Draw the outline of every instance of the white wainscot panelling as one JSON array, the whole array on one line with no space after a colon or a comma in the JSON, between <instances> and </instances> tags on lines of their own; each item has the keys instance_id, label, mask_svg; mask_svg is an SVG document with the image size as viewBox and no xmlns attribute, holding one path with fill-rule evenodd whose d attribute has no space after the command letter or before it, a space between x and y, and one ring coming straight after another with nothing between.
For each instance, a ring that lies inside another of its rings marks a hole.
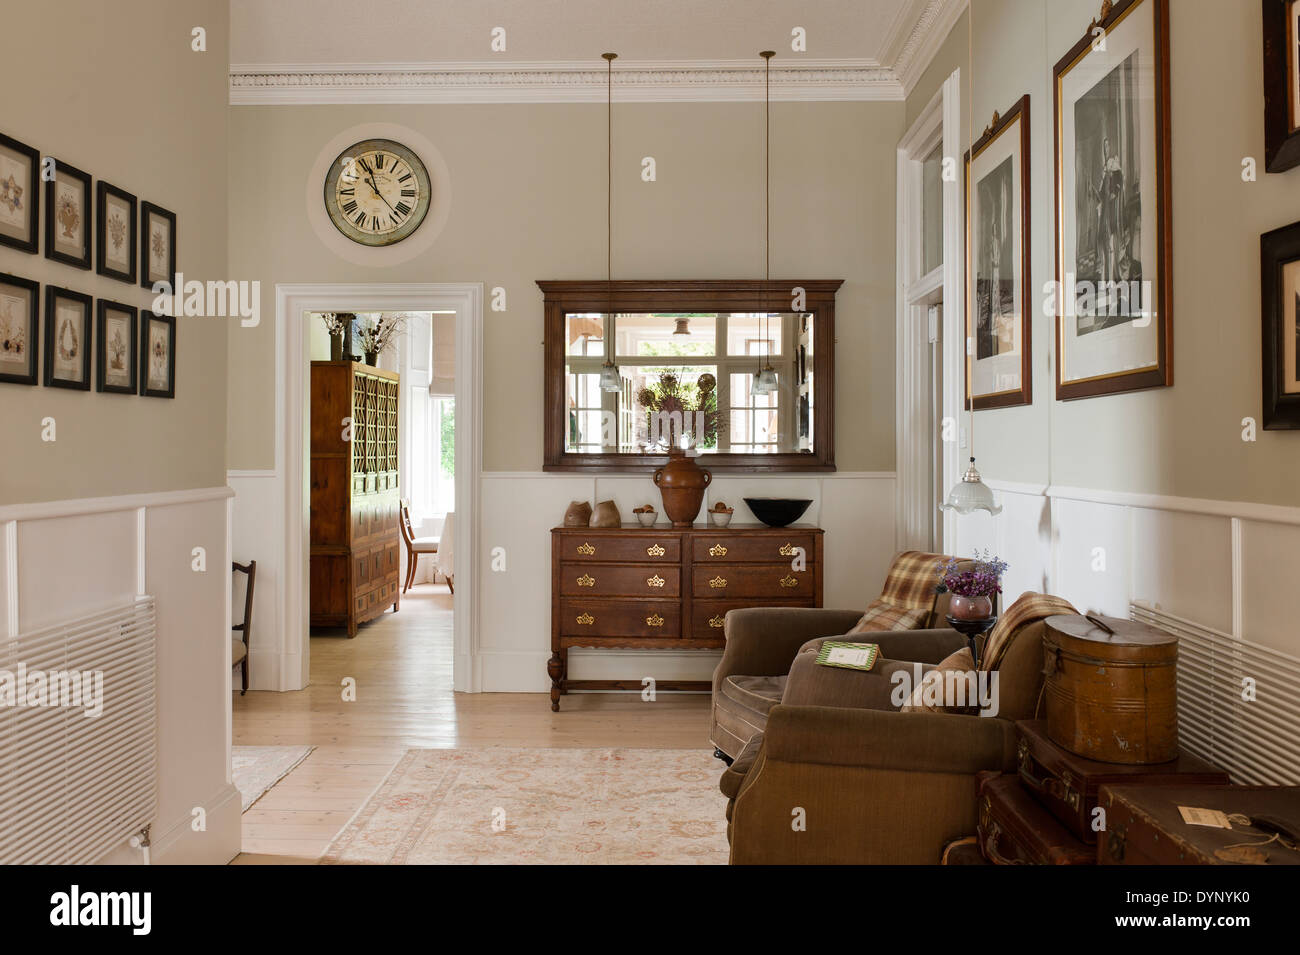
<instances>
[{"instance_id":1,"label":"white wainscot panelling","mask_svg":"<svg viewBox=\"0 0 1300 955\"><path fill-rule=\"evenodd\" d=\"M1231 518L1185 512L1132 508L1132 597L1158 609L1222 632L1231 633L1233 623Z\"/></svg>"},{"instance_id":2,"label":"white wainscot panelling","mask_svg":"<svg viewBox=\"0 0 1300 955\"><path fill-rule=\"evenodd\" d=\"M1242 520L1241 525L1242 541L1241 594L1242 638L1300 657L1300 628L1294 610L1298 590L1295 577L1300 564L1300 525Z\"/></svg>"},{"instance_id":3,"label":"white wainscot panelling","mask_svg":"<svg viewBox=\"0 0 1300 955\"><path fill-rule=\"evenodd\" d=\"M825 607L837 609L862 609L879 594L895 551L895 482L892 476L870 477L837 477L824 479L817 506L820 526L825 528L823 586Z\"/></svg>"},{"instance_id":4,"label":"white wainscot panelling","mask_svg":"<svg viewBox=\"0 0 1300 955\"><path fill-rule=\"evenodd\" d=\"M232 528L232 559L240 563L257 560L250 659L250 690L278 690L286 688L281 685L284 545L283 492L273 470L258 471L232 471L227 474L228 484L235 493ZM239 584L232 592L234 621L242 620L244 609L244 576L240 575Z\"/></svg>"},{"instance_id":5,"label":"white wainscot panelling","mask_svg":"<svg viewBox=\"0 0 1300 955\"><path fill-rule=\"evenodd\" d=\"M1069 601L1082 613L1097 612L1127 618L1130 590L1131 509L1124 506L1054 498L1052 504L1055 539L1056 581L1055 593Z\"/></svg>"},{"instance_id":6,"label":"white wainscot panelling","mask_svg":"<svg viewBox=\"0 0 1300 955\"><path fill-rule=\"evenodd\" d=\"M1003 583L1003 606L1007 606L1025 592L1050 593L1051 541L1050 503L1041 490L1027 492L1005 487L994 492L1003 509L993 520L996 529L995 544L990 549L1009 564Z\"/></svg>"},{"instance_id":7,"label":"white wainscot panelling","mask_svg":"<svg viewBox=\"0 0 1300 955\"><path fill-rule=\"evenodd\" d=\"M30 632L138 593L137 511L133 509L18 522L18 584L19 632Z\"/></svg>"}]
</instances>

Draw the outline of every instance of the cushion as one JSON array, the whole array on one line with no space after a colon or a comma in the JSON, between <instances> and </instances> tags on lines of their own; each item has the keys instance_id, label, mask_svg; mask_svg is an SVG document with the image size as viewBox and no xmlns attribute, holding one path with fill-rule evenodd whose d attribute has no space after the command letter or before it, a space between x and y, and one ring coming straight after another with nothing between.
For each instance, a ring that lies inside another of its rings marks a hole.
<instances>
[{"instance_id":1,"label":"cushion","mask_svg":"<svg viewBox=\"0 0 1300 955\"><path fill-rule=\"evenodd\" d=\"M413 551L417 553L437 553L439 546L439 537L422 537L413 540L411 546Z\"/></svg>"},{"instance_id":2,"label":"cushion","mask_svg":"<svg viewBox=\"0 0 1300 955\"><path fill-rule=\"evenodd\" d=\"M951 654L926 673L901 708L901 712L966 713L972 712L971 707L978 706L977 683L973 688L969 678L978 676L969 649L963 648ZM945 673L966 675L967 680L963 699L955 694L958 689Z\"/></svg>"},{"instance_id":3,"label":"cushion","mask_svg":"<svg viewBox=\"0 0 1300 955\"><path fill-rule=\"evenodd\" d=\"M910 630L920 628L928 617L929 608L909 608L888 603L878 598L870 604L863 616L848 633L853 634L876 631Z\"/></svg>"},{"instance_id":4,"label":"cushion","mask_svg":"<svg viewBox=\"0 0 1300 955\"><path fill-rule=\"evenodd\" d=\"M747 708L766 715L776 705L781 702L788 676L756 676L734 675L724 679L721 690L723 695Z\"/></svg>"},{"instance_id":5,"label":"cushion","mask_svg":"<svg viewBox=\"0 0 1300 955\"><path fill-rule=\"evenodd\" d=\"M247 654L247 650L246 646L240 639L232 637L232 666L241 662Z\"/></svg>"}]
</instances>

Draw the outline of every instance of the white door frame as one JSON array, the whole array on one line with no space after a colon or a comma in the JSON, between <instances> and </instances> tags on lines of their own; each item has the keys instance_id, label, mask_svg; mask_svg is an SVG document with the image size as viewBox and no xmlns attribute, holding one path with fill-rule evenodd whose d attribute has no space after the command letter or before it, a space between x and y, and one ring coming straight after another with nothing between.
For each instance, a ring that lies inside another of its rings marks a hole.
<instances>
[{"instance_id":1,"label":"white door frame","mask_svg":"<svg viewBox=\"0 0 1300 955\"><path fill-rule=\"evenodd\" d=\"M960 143L960 70L950 75L901 140L897 149L896 366L898 397L896 412L897 507L896 544L899 550L930 546L944 552L955 538L953 512L943 511L942 540L924 541L929 516L925 512L937 505L925 492L933 466L933 454L928 439L931 429L915 425L922 408L929 404L929 369L916 360L927 328L925 309L918 303L942 288L943 357L942 418L952 420L954 436L965 433L960 424L964 399L965 258L964 247L963 155ZM921 162L940 143L945 164L953 173L943 178L943 265L922 275ZM960 477L962 440L944 441L940 479L942 488L951 488Z\"/></svg>"},{"instance_id":2,"label":"white door frame","mask_svg":"<svg viewBox=\"0 0 1300 955\"><path fill-rule=\"evenodd\" d=\"M482 427L482 284L471 283L388 284L384 283L352 283L344 284L276 284L276 365L279 385L276 390L276 472L283 484L284 585L281 690L302 689L309 683L309 533L310 483L307 420L309 396L309 337L304 319L307 312L424 311L454 311L456 315L456 448L455 481L457 538L453 555L455 571L453 689L477 693L481 688L481 665L478 651L479 593L477 582L480 506Z\"/></svg>"}]
</instances>

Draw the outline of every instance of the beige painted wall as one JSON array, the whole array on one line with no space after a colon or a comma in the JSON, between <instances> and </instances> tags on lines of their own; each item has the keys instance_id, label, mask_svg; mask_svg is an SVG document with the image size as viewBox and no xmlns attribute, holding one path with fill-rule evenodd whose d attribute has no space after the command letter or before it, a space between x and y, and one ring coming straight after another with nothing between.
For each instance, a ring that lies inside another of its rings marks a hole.
<instances>
[{"instance_id":1,"label":"beige painted wall","mask_svg":"<svg viewBox=\"0 0 1300 955\"><path fill-rule=\"evenodd\" d=\"M68 0L60 3L6 4L6 35L31 41L8 43L0 71L6 90L0 130L43 152L178 214L178 268L193 278L225 278L226 257L227 0L122 0L109 4L93 0ZM175 400L68 390L0 384L1 504L223 485L225 461L226 330L221 319L179 320ZM0 246L0 270L40 281L44 322L44 286L53 284L138 307L149 307L149 291L45 259L43 229L39 256ZM207 28L207 53L191 52L189 31L197 25ZM55 418L57 441L41 441L41 419Z\"/></svg>"},{"instance_id":2,"label":"beige painted wall","mask_svg":"<svg viewBox=\"0 0 1300 955\"><path fill-rule=\"evenodd\" d=\"M229 468L270 468L274 462L273 420L274 286L276 282L478 282L507 290L508 311L485 314L485 416L483 466L487 470L538 471L542 462L542 298L535 279L603 278L605 266L605 112L602 105L235 107L230 113L230 265L233 277L262 280L264 321L258 329L230 329ZM773 104L772 264L776 278L843 278L837 309L837 461L841 470L892 470L894 463L894 150L902 131L903 103ZM763 112L760 104L616 104L614 115L614 274L621 278L761 277L763 266ZM437 242L413 260L390 268L363 267L338 258L318 239L307 219L304 178L327 141L351 126L375 122L400 123L435 143L450 172L451 214ZM656 157L657 182L640 181L643 156Z\"/></svg>"},{"instance_id":3,"label":"beige painted wall","mask_svg":"<svg viewBox=\"0 0 1300 955\"><path fill-rule=\"evenodd\" d=\"M1054 321L1037 313L1033 327L1034 405L977 413L974 439L982 471L987 478L1201 498L1300 505L1300 433L1259 431L1257 443L1242 442L1242 418L1261 416L1259 234L1300 219L1300 169L1274 176L1264 173L1261 25L1259 4L1222 4L1207 0L1179 0L1171 5L1174 386L1168 388L1069 402L1054 400ZM1053 65L1081 35L1097 11L1093 0L973 0L969 15L973 56L967 87L977 136L995 109L1003 110L1026 91L1031 95L1032 284L1036 294L1053 278L1054 201L1051 78ZM959 24L944 48L960 66L964 24ZM1258 182L1242 182L1241 163L1249 155L1259 160ZM907 104L913 116L934 92L921 83Z\"/></svg>"}]
</instances>

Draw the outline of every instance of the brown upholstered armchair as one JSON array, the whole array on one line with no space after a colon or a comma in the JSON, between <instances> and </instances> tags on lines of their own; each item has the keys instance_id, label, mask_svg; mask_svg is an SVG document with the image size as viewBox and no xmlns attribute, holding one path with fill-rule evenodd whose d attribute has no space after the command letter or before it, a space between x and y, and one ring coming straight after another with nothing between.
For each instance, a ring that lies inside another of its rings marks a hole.
<instances>
[{"instance_id":1,"label":"brown upholstered armchair","mask_svg":"<svg viewBox=\"0 0 1300 955\"><path fill-rule=\"evenodd\" d=\"M724 619L725 650L713 675L711 735L716 755L728 762L737 757L751 737L763 731L769 711L781 701L790 668L800 647L811 639L839 637L852 629L863 616L863 610L773 607L731 610ZM938 563L950 559L943 555L908 550L895 556L879 598L871 606L910 612L901 624L925 629L942 623L950 595L936 593ZM879 632L856 635L853 639L875 642ZM919 630L889 631L884 631L918 636ZM946 630L948 637L956 636L954 631Z\"/></svg>"},{"instance_id":2,"label":"brown upholstered armchair","mask_svg":"<svg viewBox=\"0 0 1300 955\"><path fill-rule=\"evenodd\" d=\"M976 773L986 769L1012 771L1015 766L1014 721L1033 717L1041 690L1043 616L1006 629L996 658L998 710L994 717L940 712L898 712L892 674L901 669L914 673L917 662L924 673L966 642L954 630L881 633L870 637L881 646L881 658L869 673L815 665L822 639L810 640L795 654L782 701L770 711L765 732L752 738L721 780L721 790L730 799L727 812L732 864L936 864L946 843L976 831ZM1042 595L1026 594L1003 617L1009 622L1022 601ZM1072 612L1067 603L1054 600L1052 612Z\"/></svg>"}]
</instances>

